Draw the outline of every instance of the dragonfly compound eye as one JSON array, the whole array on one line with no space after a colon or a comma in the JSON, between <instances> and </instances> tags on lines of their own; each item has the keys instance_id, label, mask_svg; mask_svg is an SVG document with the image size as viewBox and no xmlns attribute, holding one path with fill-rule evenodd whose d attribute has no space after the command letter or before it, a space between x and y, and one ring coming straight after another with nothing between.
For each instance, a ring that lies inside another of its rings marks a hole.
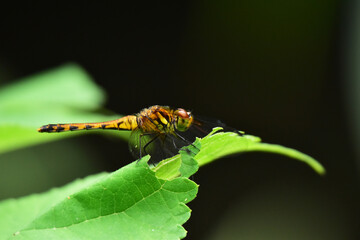
<instances>
[{"instance_id":1,"label":"dragonfly compound eye","mask_svg":"<svg viewBox=\"0 0 360 240\"><path fill-rule=\"evenodd\" d=\"M176 129L183 132L187 130L191 126L193 119L193 118L190 112L188 112L185 110L181 108L180 108L175 111L176 119Z\"/></svg>"}]
</instances>

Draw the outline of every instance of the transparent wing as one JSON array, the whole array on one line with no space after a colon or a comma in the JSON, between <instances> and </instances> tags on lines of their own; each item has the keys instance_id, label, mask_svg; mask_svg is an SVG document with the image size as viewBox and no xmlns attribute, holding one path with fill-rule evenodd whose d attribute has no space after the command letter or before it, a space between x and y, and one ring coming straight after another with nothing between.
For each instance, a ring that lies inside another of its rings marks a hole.
<instances>
[{"instance_id":1,"label":"transparent wing","mask_svg":"<svg viewBox=\"0 0 360 240\"><path fill-rule=\"evenodd\" d=\"M168 158L178 154L179 150L183 147L191 144L195 141L196 137L202 138L211 132L214 127L223 127L225 131L230 130L235 130L229 128L223 123L217 120L198 118L197 117L191 126L187 131L181 132L176 130L173 134L151 133L147 133L139 129L132 131L129 141L129 148L131 152L135 159L139 159L139 158L148 154L151 156L151 162L156 163L166 158Z\"/></svg>"},{"instance_id":2,"label":"transparent wing","mask_svg":"<svg viewBox=\"0 0 360 240\"><path fill-rule=\"evenodd\" d=\"M196 117L188 130L184 132L181 132L177 131L178 134L190 142L191 142L195 141L196 137L202 138L209 134L215 127L221 127L226 131L234 130L235 129L231 129L225 125L225 124L218 120L209 118L201 117Z\"/></svg>"},{"instance_id":3,"label":"transparent wing","mask_svg":"<svg viewBox=\"0 0 360 240\"><path fill-rule=\"evenodd\" d=\"M139 129L132 132L129 141L129 148L131 152L135 159L139 159L139 158L148 154L151 156L151 162L156 163L166 158L172 157L177 154L181 147L191 144L186 141L171 134L146 133Z\"/></svg>"}]
</instances>

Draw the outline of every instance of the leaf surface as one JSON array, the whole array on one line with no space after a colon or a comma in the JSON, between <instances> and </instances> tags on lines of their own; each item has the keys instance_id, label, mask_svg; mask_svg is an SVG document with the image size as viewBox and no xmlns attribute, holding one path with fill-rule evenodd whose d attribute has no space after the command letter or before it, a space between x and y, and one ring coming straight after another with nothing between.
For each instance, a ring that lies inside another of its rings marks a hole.
<instances>
[{"instance_id":1,"label":"leaf surface","mask_svg":"<svg viewBox=\"0 0 360 240\"><path fill-rule=\"evenodd\" d=\"M0 91L0 153L6 152L28 146L71 136L75 136L84 132L53 134L39 134L36 129L41 126L50 123L89 122L93 122L111 120L119 118L119 115L107 115L94 112L103 106L105 99L105 95L102 89L94 83L90 76L81 68L77 65L73 64L68 64L58 68L28 77L18 81L14 84L3 87ZM129 134L122 132L118 135L126 139Z\"/></svg>"},{"instance_id":2,"label":"leaf surface","mask_svg":"<svg viewBox=\"0 0 360 240\"><path fill-rule=\"evenodd\" d=\"M146 161L150 158L146 157L139 162L134 162L111 174L104 173L86 178L59 189L53 190L44 194L28 196L17 200L7 200L0 203L0 239L7 239L133 239L179 239L185 237L186 232L181 225L190 217L190 210L185 204L194 199L197 193L197 185L188 179L181 177L169 181L156 178L154 172L150 170Z\"/></svg>"}]
</instances>

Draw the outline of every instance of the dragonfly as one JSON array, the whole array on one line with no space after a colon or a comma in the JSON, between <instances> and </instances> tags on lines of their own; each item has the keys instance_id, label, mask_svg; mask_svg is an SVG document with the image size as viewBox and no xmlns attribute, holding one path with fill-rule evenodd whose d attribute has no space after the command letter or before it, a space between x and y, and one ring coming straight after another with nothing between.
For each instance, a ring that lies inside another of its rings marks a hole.
<instances>
[{"instance_id":1,"label":"dragonfly","mask_svg":"<svg viewBox=\"0 0 360 240\"><path fill-rule=\"evenodd\" d=\"M139 159L148 154L151 156L151 162L156 163L164 159L177 155L179 150L185 146L192 145L197 137L202 138L209 134L214 127L221 127L226 128L225 124L218 120L205 120L200 118L194 117L192 113L182 108L172 108L168 106L162 106L156 105L144 109L137 114L128 115L115 120L91 123L82 123L48 124L38 128L38 132L44 133L45 132L49 133L71 131L100 129L105 130L126 130L131 131L129 142L129 149L135 159Z\"/></svg>"}]
</instances>

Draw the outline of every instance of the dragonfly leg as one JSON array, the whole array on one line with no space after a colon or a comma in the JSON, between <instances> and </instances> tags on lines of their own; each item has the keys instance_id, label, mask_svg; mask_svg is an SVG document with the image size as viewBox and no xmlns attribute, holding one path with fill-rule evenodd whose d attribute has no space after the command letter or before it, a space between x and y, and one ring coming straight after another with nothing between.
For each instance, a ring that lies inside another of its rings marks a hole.
<instances>
[{"instance_id":1,"label":"dragonfly leg","mask_svg":"<svg viewBox=\"0 0 360 240\"><path fill-rule=\"evenodd\" d=\"M150 141L145 144L144 149L145 154L146 152L146 147L147 147L161 135L159 134L157 135L150 140Z\"/></svg>"},{"instance_id":2,"label":"dragonfly leg","mask_svg":"<svg viewBox=\"0 0 360 240\"><path fill-rule=\"evenodd\" d=\"M194 145L193 144L193 143L189 141L180 135L176 132L175 131L175 135L183 141L189 145L191 145L196 148L198 148Z\"/></svg>"},{"instance_id":3,"label":"dragonfly leg","mask_svg":"<svg viewBox=\"0 0 360 240\"><path fill-rule=\"evenodd\" d=\"M140 133L139 140L139 161L142 157L142 149L144 149L145 155L147 154L146 150L145 148L159 136L160 135L158 135L150 140L150 141L146 143L144 147L142 148L142 138L143 136L152 135L152 133L142 133L141 135Z\"/></svg>"},{"instance_id":4,"label":"dragonfly leg","mask_svg":"<svg viewBox=\"0 0 360 240\"><path fill-rule=\"evenodd\" d=\"M199 149L191 142L187 140L175 131L176 132L174 132L177 137L183 141L188 145L191 145L199 151L201 150ZM175 143L174 141L174 145L175 147Z\"/></svg>"}]
</instances>

